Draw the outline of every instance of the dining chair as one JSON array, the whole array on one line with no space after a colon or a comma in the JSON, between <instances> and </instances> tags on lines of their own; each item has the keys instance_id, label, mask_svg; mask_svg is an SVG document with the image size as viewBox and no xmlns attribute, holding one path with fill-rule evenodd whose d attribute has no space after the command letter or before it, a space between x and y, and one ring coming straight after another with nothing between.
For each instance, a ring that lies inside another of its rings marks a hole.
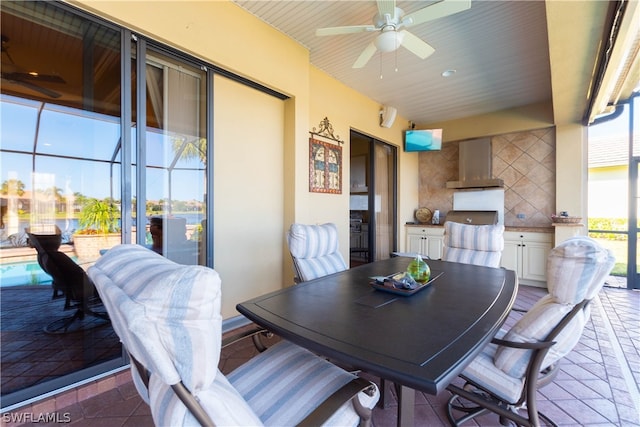
<instances>
[{"instance_id":1,"label":"dining chair","mask_svg":"<svg viewBox=\"0 0 640 427\"><path fill-rule=\"evenodd\" d=\"M300 283L345 270L348 268L339 250L337 227L334 223L327 223L320 225L309 225L293 223L287 235L287 239L294 266L296 283ZM391 395L388 390L394 383L381 377L380 392L380 406L384 409L391 405ZM344 368L354 372L358 367L341 365Z\"/></svg>"},{"instance_id":2,"label":"dining chair","mask_svg":"<svg viewBox=\"0 0 640 427\"><path fill-rule=\"evenodd\" d=\"M465 382L464 386L450 384L447 388L452 394L447 404L447 415L452 425L460 425L479 415L489 411L499 415L501 423L511 420L519 425L538 426L541 418L550 425L556 424L537 409L537 389L552 382L558 372L560 360L570 352L578 342L590 315L590 303L598 294L615 263L613 254L589 237L575 237L565 241L551 250L547 262L548 293L530 308L508 331L502 330L465 369L460 376Z\"/></svg>"},{"instance_id":3,"label":"dining chair","mask_svg":"<svg viewBox=\"0 0 640 427\"><path fill-rule=\"evenodd\" d=\"M338 232L335 223L327 223L320 225L309 225L297 223L293 223L288 231L287 240L294 267L296 283L308 281L320 277L346 270L348 268L339 250Z\"/></svg>"},{"instance_id":4,"label":"dining chair","mask_svg":"<svg viewBox=\"0 0 640 427\"><path fill-rule=\"evenodd\" d=\"M351 374L304 349L284 340L272 346L225 376L218 369L222 344L221 279L215 270L202 266L177 264L144 247L135 245L119 245L107 251L87 272L94 281L112 319L113 327L131 358L131 371L138 394L149 404L155 425L164 426L199 425L210 426L226 426L361 425L370 425L372 407L376 404L379 394L375 384Z\"/></svg>"},{"instance_id":5,"label":"dining chair","mask_svg":"<svg viewBox=\"0 0 640 427\"><path fill-rule=\"evenodd\" d=\"M445 230L444 237L444 243L442 260L470 264L493 267L499 267L504 246L504 225L473 225L447 221L444 225Z\"/></svg>"}]
</instances>

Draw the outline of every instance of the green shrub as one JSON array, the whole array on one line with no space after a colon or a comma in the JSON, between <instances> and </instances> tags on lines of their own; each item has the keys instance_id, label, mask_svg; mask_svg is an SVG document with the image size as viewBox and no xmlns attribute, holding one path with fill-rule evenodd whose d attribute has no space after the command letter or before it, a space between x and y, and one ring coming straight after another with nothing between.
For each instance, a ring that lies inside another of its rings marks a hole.
<instances>
[{"instance_id":1,"label":"green shrub","mask_svg":"<svg viewBox=\"0 0 640 427\"><path fill-rule=\"evenodd\" d=\"M82 209L79 219L79 225L81 229L78 234L105 234L119 231L119 211L116 205L112 203L95 199L89 199Z\"/></svg>"},{"instance_id":2,"label":"green shrub","mask_svg":"<svg viewBox=\"0 0 640 427\"><path fill-rule=\"evenodd\" d=\"M595 230L628 231L628 220L625 218L588 218L588 230ZM606 239L611 240L616 240L625 241L629 238L627 234L611 233L599 233L589 232L589 237Z\"/></svg>"},{"instance_id":3,"label":"green shrub","mask_svg":"<svg viewBox=\"0 0 640 427\"><path fill-rule=\"evenodd\" d=\"M626 277L627 275L627 269L628 267L626 263L615 263L614 267L611 273L612 276Z\"/></svg>"}]
</instances>

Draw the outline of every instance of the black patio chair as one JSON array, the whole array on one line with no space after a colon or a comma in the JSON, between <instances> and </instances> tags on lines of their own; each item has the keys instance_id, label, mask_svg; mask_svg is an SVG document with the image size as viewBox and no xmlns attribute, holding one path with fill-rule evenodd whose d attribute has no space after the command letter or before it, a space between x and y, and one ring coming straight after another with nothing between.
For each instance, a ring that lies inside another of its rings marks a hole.
<instances>
[{"instance_id":1,"label":"black patio chair","mask_svg":"<svg viewBox=\"0 0 640 427\"><path fill-rule=\"evenodd\" d=\"M52 277L52 284L53 292L52 299L65 298L64 311L75 310L74 314L54 321L44 327L44 332L52 334L59 334L88 329L106 324L109 320L93 282L89 278L84 270L67 255L59 250L61 234L56 226L58 232L54 234L37 234L26 230L30 246L36 249L38 262L42 269ZM88 316L92 317L90 321L84 319Z\"/></svg>"}]
</instances>

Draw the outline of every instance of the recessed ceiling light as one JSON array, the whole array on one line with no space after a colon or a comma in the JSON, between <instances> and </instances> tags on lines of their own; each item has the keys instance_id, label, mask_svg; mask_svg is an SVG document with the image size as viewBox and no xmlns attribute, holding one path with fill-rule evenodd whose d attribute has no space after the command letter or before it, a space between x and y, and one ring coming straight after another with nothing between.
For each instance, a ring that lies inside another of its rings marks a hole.
<instances>
[{"instance_id":1,"label":"recessed ceiling light","mask_svg":"<svg viewBox=\"0 0 640 427\"><path fill-rule=\"evenodd\" d=\"M456 70L454 69L449 69L444 71L443 71L441 75L444 77L449 77L455 74L456 72Z\"/></svg>"}]
</instances>

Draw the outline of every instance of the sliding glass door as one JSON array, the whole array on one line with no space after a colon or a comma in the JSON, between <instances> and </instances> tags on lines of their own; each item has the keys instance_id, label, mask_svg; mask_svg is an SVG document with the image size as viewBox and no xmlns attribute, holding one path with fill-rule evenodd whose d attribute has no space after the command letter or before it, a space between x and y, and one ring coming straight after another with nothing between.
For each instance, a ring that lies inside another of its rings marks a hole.
<instances>
[{"instance_id":1,"label":"sliding glass door","mask_svg":"<svg viewBox=\"0 0 640 427\"><path fill-rule=\"evenodd\" d=\"M145 130L138 154L143 168L144 193L138 197L138 202L144 201L145 205L147 237L144 243L148 245L155 251L174 261L185 264L204 264L206 243L206 174L207 170L206 107L206 72L158 53L150 52L146 57L146 65L144 74L146 99L144 117L144 123L138 122Z\"/></svg>"},{"instance_id":2,"label":"sliding glass door","mask_svg":"<svg viewBox=\"0 0 640 427\"><path fill-rule=\"evenodd\" d=\"M638 231L640 227L638 216L640 209L640 185L638 168L640 163L640 96L636 95L618 105L616 112L598 119L589 128L589 183L588 192L589 236L595 238L604 246L612 250L616 258L616 264L612 272L613 276L621 277L620 283L624 283L625 275L627 288L640 289L638 257Z\"/></svg>"},{"instance_id":3,"label":"sliding glass door","mask_svg":"<svg viewBox=\"0 0 640 427\"><path fill-rule=\"evenodd\" d=\"M350 223L350 263L352 267L362 263L371 262L389 258L392 252L396 250L397 241L396 218L396 168L397 160L396 147L351 130Z\"/></svg>"}]
</instances>

